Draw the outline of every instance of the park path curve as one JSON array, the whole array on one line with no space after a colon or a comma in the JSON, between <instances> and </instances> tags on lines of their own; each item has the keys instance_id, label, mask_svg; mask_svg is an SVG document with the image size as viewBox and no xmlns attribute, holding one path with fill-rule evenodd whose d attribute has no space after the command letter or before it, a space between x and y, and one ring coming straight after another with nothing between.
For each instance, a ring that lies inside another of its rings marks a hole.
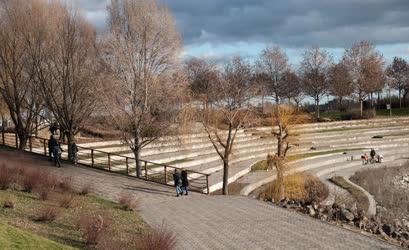
<instances>
[{"instance_id":1,"label":"park path curve","mask_svg":"<svg viewBox=\"0 0 409 250\"><path fill-rule=\"evenodd\" d=\"M384 242L328 224L301 214L274 206L264 202L241 196L209 196L190 192L190 195L176 198L172 188L136 179L87 168L65 165L60 169L52 167L43 157L29 155L36 158L36 162L39 167L48 168L65 176L73 177L75 185L91 184L94 192L108 199L117 201L121 194L127 193L139 199L139 212L141 216L149 225L154 226L164 224L176 233L178 241L177 249L394 249L395 247ZM12 157L3 155L0 150L0 157Z\"/></svg>"}]
</instances>

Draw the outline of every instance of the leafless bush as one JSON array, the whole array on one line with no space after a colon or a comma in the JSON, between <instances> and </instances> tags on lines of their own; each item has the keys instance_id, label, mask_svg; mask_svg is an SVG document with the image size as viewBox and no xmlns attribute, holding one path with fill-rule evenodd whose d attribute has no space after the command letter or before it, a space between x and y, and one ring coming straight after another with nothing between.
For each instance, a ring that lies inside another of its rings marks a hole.
<instances>
[{"instance_id":1,"label":"leafless bush","mask_svg":"<svg viewBox=\"0 0 409 250\"><path fill-rule=\"evenodd\" d=\"M59 210L57 208L51 207L47 207L39 210L37 215L35 218L36 221L43 222L50 222L55 220L59 214Z\"/></svg>"},{"instance_id":2,"label":"leafless bush","mask_svg":"<svg viewBox=\"0 0 409 250\"><path fill-rule=\"evenodd\" d=\"M162 225L161 227L157 228L155 228L144 234L140 239L138 248L145 250L154 250L158 249L165 250L169 250L174 249L174 248L176 244L176 238L175 234L167 229Z\"/></svg>"},{"instance_id":3,"label":"leafless bush","mask_svg":"<svg viewBox=\"0 0 409 250\"><path fill-rule=\"evenodd\" d=\"M10 167L3 163L3 164L0 165L0 190L4 190L10 188L14 181L14 175L13 171Z\"/></svg>"},{"instance_id":4,"label":"leafless bush","mask_svg":"<svg viewBox=\"0 0 409 250\"><path fill-rule=\"evenodd\" d=\"M15 205L13 201L9 200L5 200L7 201L4 201L3 206L5 208L14 209Z\"/></svg>"},{"instance_id":5,"label":"leafless bush","mask_svg":"<svg viewBox=\"0 0 409 250\"><path fill-rule=\"evenodd\" d=\"M57 182L57 177L46 170L42 170L44 171L41 171L39 177L40 177L39 184L36 188L38 193L39 193L41 201L42 200L46 200L48 199L51 192L56 188L58 181Z\"/></svg>"},{"instance_id":6,"label":"leafless bush","mask_svg":"<svg viewBox=\"0 0 409 250\"><path fill-rule=\"evenodd\" d=\"M23 191L28 192L32 192L32 190L38 186L39 182L41 179L41 173L35 169L28 169L23 177L23 181L22 185L23 187Z\"/></svg>"},{"instance_id":7,"label":"leafless bush","mask_svg":"<svg viewBox=\"0 0 409 250\"><path fill-rule=\"evenodd\" d=\"M73 192L73 188L72 177L64 177L59 183L59 185L58 185L61 191L69 193L69 192Z\"/></svg>"},{"instance_id":8,"label":"leafless bush","mask_svg":"<svg viewBox=\"0 0 409 250\"><path fill-rule=\"evenodd\" d=\"M74 194L64 193L61 197L59 201L59 205L64 208L70 208L74 207L76 202Z\"/></svg>"},{"instance_id":9,"label":"leafless bush","mask_svg":"<svg viewBox=\"0 0 409 250\"><path fill-rule=\"evenodd\" d=\"M92 189L91 185L89 184L83 186L82 187L78 192L79 195L86 195L90 193Z\"/></svg>"},{"instance_id":10,"label":"leafless bush","mask_svg":"<svg viewBox=\"0 0 409 250\"><path fill-rule=\"evenodd\" d=\"M82 232L83 237L86 241L87 245L97 245L100 241L102 237L107 231L112 223L109 215L98 212L93 214L84 214L80 216L78 220L76 225L78 229Z\"/></svg>"},{"instance_id":11,"label":"leafless bush","mask_svg":"<svg viewBox=\"0 0 409 250\"><path fill-rule=\"evenodd\" d=\"M136 200L130 195L128 194L122 194L119 200L119 204L121 205L124 210L131 211L135 211L137 206Z\"/></svg>"},{"instance_id":12,"label":"leafless bush","mask_svg":"<svg viewBox=\"0 0 409 250\"><path fill-rule=\"evenodd\" d=\"M305 181L304 186L307 192L308 196L308 200L311 202L320 202L324 200L328 197L329 193L328 186L321 182L318 178L311 176L309 176Z\"/></svg>"}]
</instances>

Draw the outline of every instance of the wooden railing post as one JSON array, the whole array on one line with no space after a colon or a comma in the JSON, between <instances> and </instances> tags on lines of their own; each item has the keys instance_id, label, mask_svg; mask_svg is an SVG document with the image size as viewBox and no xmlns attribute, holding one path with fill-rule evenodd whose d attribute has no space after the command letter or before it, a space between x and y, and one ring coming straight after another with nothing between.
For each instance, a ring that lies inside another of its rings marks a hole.
<instances>
[{"instance_id":1,"label":"wooden railing post","mask_svg":"<svg viewBox=\"0 0 409 250\"><path fill-rule=\"evenodd\" d=\"M110 172L111 170L111 157L109 152L108 154L108 168Z\"/></svg>"},{"instance_id":2,"label":"wooden railing post","mask_svg":"<svg viewBox=\"0 0 409 250\"><path fill-rule=\"evenodd\" d=\"M207 194L210 194L209 185L209 175L206 175L206 182Z\"/></svg>"},{"instance_id":3,"label":"wooden railing post","mask_svg":"<svg viewBox=\"0 0 409 250\"><path fill-rule=\"evenodd\" d=\"M29 147L31 153L32 151L32 138L30 135L29 140Z\"/></svg>"},{"instance_id":4,"label":"wooden railing post","mask_svg":"<svg viewBox=\"0 0 409 250\"><path fill-rule=\"evenodd\" d=\"M91 149L91 162L92 160L91 165L93 168L94 166L94 149Z\"/></svg>"},{"instance_id":5,"label":"wooden railing post","mask_svg":"<svg viewBox=\"0 0 409 250\"><path fill-rule=\"evenodd\" d=\"M2 130L2 144L5 145L5 133L3 127Z\"/></svg>"},{"instance_id":6,"label":"wooden railing post","mask_svg":"<svg viewBox=\"0 0 409 250\"><path fill-rule=\"evenodd\" d=\"M148 179L147 168L147 163L145 160L144 162L145 176L146 181Z\"/></svg>"},{"instance_id":7,"label":"wooden railing post","mask_svg":"<svg viewBox=\"0 0 409 250\"><path fill-rule=\"evenodd\" d=\"M166 185L168 181L167 180L167 167L168 166L164 165L164 169L165 179L164 177L165 181L165 183Z\"/></svg>"},{"instance_id":8,"label":"wooden railing post","mask_svg":"<svg viewBox=\"0 0 409 250\"><path fill-rule=\"evenodd\" d=\"M49 151L47 155L47 151L46 143L47 145L46 140L47 139L43 139L43 143L44 155L47 156L49 154L50 158L51 156L51 151L50 153Z\"/></svg>"},{"instance_id":9,"label":"wooden railing post","mask_svg":"<svg viewBox=\"0 0 409 250\"><path fill-rule=\"evenodd\" d=\"M17 133L15 133L15 137L16 149L18 148L18 138Z\"/></svg>"},{"instance_id":10,"label":"wooden railing post","mask_svg":"<svg viewBox=\"0 0 409 250\"><path fill-rule=\"evenodd\" d=\"M126 157L126 174L129 175L129 159L130 158Z\"/></svg>"}]
</instances>

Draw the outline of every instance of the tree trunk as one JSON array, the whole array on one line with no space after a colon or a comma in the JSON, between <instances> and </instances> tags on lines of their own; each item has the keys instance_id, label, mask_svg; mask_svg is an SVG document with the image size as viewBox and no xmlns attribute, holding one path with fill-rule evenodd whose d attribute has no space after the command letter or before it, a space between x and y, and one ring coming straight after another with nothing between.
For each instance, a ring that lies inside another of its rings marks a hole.
<instances>
[{"instance_id":1,"label":"tree trunk","mask_svg":"<svg viewBox=\"0 0 409 250\"><path fill-rule=\"evenodd\" d=\"M277 180L278 184L277 186L278 188L277 193L277 197L275 198L278 198L277 201L278 202L284 199L285 198L284 189L284 174L282 170L282 166L277 167L280 168L280 171L277 172ZM278 163L276 164L280 164L282 163Z\"/></svg>"},{"instance_id":2,"label":"tree trunk","mask_svg":"<svg viewBox=\"0 0 409 250\"><path fill-rule=\"evenodd\" d=\"M74 152L72 152L72 145L74 141L74 136L72 131L71 130L67 132L67 138L68 154L68 160L72 162L74 162L75 158L74 160Z\"/></svg>"},{"instance_id":3,"label":"tree trunk","mask_svg":"<svg viewBox=\"0 0 409 250\"><path fill-rule=\"evenodd\" d=\"M342 96L340 96L339 99L339 109L342 113L343 110L342 105Z\"/></svg>"},{"instance_id":4,"label":"tree trunk","mask_svg":"<svg viewBox=\"0 0 409 250\"><path fill-rule=\"evenodd\" d=\"M360 115L362 119L363 117L363 101L361 98L360 103Z\"/></svg>"},{"instance_id":5,"label":"tree trunk","mask_svg":"<svg viewBox=\"0 0 409 250\"><path fill-rule=\"evenodd\" d=\"M400 108L402 108L402 104L401 91L402 91L400 87L398 91L399 99L399 104Z\"/></svg>"},{"instance_id":6,"label":"tree trunk","mask_svg":"<svg viewBox=\"0 0 409 250\"><path fill-rule=\"evenodd\" d=\"M228 158L223 160L223 187L222 194L224 195L228 195L228 184L229 168L229 160Z\"/></svg>"},{"instance_id":7,"label":"tree trunk","mask_svg":"<svg viewBox=\"0 0 409 250\"><path fill-rule=\"evenodd\" d=\"M139 146L135 146L135 148L133 150L134 155L136 162L136 176L137 178L141 178L141 169L140 154L140 150Z\"/></svg>"},{"instance_id":8,"label":"tree trunk","mask_svg":"<svg viewBox=\"0 0 409 250\"><path fill-rule=\"evenodd\" d=\"M24 150L26 146L28 139L25 133L21 132L19 133L18 134L18 140L19 138L18 149L20 150Z\"/></svg>"},{"instance_id":9,"label":"tree trunk","mask_svg":"<svg viewBox=\"0 0 409 250\"><path fill-rule=\"evenodd\" d=\"M316 97L315 103L316 101L316 107L317 119L320 119L320 113L319 102L319 98Z\"/></svg>"}]
</instances>

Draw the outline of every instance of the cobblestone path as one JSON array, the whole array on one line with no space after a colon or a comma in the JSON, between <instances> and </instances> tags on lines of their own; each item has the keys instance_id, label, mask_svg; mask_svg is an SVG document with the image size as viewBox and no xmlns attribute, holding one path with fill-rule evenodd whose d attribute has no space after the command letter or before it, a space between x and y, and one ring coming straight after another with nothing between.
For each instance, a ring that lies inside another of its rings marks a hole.
<instances>
[{"instance_id":1,"label":"cobblestone path","mask_svg":"<svg viewBox=\"0 0 409 250\"><path fill-rule=\"evenodd\" d=\"M172 188L132 178L80 167L65 165L60 169L51 167L49 162L43 161L41 157L36 157L39 167L47 167L65 176L71 176L76 185L91 184L94 192L106 198L116 201L122 193L128 193L139 199L140 214L145 221L152 226L164 224L177 234L178 249L394 249L395 247L372 238L337 227L303 215L243 196L208 196L191 192L188 196L176 197ZM3 155L0 150L0 158L12 157Z\"/></svg>"}]
</instances>

